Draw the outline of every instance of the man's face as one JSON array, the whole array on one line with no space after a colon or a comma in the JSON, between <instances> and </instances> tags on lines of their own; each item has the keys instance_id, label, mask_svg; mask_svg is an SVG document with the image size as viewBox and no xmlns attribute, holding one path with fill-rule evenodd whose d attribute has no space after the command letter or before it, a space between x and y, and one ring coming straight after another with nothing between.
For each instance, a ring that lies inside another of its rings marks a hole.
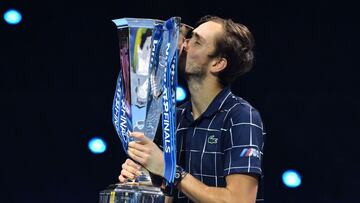
<instances>
[{"instance_id":1,"label":"man's face","mask_svg":"<svg viewBox=\"0 0 360 203\"><path fill-rule=\"evenodd\" d=\"M187 53L186 61L185 74L190 77L193 76L201 78L206 76L210 69L215 59L209 57L215 50L215 42L218 36L219 38L223 32L222 29L223 29L221 24L214 22L210 21L204 23L199 26L194 30L193 29L192 37L187 41L185 45L185 49Z\"/></svg>"}]
</instances>

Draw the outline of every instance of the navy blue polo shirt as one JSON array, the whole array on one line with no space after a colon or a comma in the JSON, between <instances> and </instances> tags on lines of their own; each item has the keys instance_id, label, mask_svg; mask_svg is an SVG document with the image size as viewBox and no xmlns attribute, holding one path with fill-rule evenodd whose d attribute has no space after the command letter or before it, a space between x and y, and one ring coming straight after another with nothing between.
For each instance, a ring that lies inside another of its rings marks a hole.
<instances>
[{"instance_id":1,"label":"navy blue polo shirt","mask_svg":"<svg viewBox=\"0 0 360 203\"><path fill-rule=\"evenodd\" d=\"M230 174L247 173L262 176L261 161L265 134L263 124L259 112L243 99L235 95L231 92L229 87L226 87L216 96L207 109L200 117L195 120L193 119L191 102L187 102L177 109L177 140L178 162L184 169L206 185L220 187L226 187L226 182L225 177ZM176 191L174 197L175 202L191 202L182 192ZM262 197L257 200L261 201Z\"/></svg>"}]
</instances>

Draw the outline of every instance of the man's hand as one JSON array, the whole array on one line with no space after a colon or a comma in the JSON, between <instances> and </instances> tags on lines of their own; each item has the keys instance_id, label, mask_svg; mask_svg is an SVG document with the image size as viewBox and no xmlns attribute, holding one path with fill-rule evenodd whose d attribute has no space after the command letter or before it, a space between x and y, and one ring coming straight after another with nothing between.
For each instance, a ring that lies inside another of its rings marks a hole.
<instances>
[{"instance_id":1,"label":"man's hand","mask_svg":"<svg viewBox=\"0 0 360 203\"><path fill-rule=\"evenodd\" d=\"M128 178L129 179L133 180L142 173L140 172L141 166L137 164L133 161L131 159L127 159L123 165L122 166L121 174L120 174L118 178L121 183L127 182Z\"/></svg>"},{"instance_id":2,"label":"man's hand","mask_svg":"<svg viewBox=\"0 0 360 203\"><path fill-rule=\"evenodd\" d=\"M142 133L140 132L134 132L129 135L137 139L137 141L130 142L128 146L128 154L132 159L140 164L154 174L158 175L163 177L164 172L164 168L163 153L154 142L153 142Z\"/></svg>"}]
</instances>

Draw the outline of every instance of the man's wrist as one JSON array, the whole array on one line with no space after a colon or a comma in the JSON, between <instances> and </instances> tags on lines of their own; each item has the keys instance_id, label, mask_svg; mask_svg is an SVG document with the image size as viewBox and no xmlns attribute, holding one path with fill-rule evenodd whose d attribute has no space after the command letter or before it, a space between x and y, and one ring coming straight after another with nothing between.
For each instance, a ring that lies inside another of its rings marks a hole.
<instances>
[{"instance_id":1,"label":"man's wrist","mask_svg":"<svg viewBox=\"0 0 360 203\"><path fill-rule=\"evenodd\" d=\"M157 169L155 174L164 178L164 165L162 165Z\"/></svg>"},{"instance_id":2,"label":"man's wrist","mask_svg":"<svg viewBox=\"0 0 360 203\"><path fill-rule=\"evenodd\" d=\"M153 185L154 186L158 187L162 186L164 178L163 180L163 177L157 175L150 172L149 174L150 174L151 181Z\"/></svg>"},{"instance_id":3,"label":"man's wrist","mask_svg":"<svg viewBox=\"0 0 360 203\"><path fill-rule=\"evenodd\" d=\"M182 167L177 165L176 167L176 171L174 181L174 186L177 187L178 185L188 173L188 172L185 171Z\"/></svg>"},{"instance_id":4,"label":"man's wrist","mask_svg":"<svg viewBox=\"0 0 360 203\"><path fill-rule=\"evenodd\" d=\"M174 184L167 184L165 179L163 179L163 183L161 187L162 192L167 196L173 196L174 192L174 190L182 180L188 173L182 167L177 165L176 167L176 171L174 179Z\"/></svg>"}]
</instances>

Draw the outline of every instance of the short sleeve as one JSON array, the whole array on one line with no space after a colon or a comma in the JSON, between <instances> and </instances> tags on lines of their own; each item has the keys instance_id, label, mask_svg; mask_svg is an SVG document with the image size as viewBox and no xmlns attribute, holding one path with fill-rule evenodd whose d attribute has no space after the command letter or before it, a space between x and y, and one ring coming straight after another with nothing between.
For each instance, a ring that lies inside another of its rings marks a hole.
<instances>
[{"instance_id":1,"label":"short sleeve","mask_svg":"<svg viewBox=\"0 0 360 203\"><path fill-rule=\"evenodd\" d=\"M240 103L230 110L227 119L226 117L227 134L223 137L224 147L224 174L226 175L240 173L250 173L260 175L262 174L261 163L263 146L264 138L263 140L264 132L263 124L259 112L248 104L246 103Z\"/></svg>"}]
</instances>

